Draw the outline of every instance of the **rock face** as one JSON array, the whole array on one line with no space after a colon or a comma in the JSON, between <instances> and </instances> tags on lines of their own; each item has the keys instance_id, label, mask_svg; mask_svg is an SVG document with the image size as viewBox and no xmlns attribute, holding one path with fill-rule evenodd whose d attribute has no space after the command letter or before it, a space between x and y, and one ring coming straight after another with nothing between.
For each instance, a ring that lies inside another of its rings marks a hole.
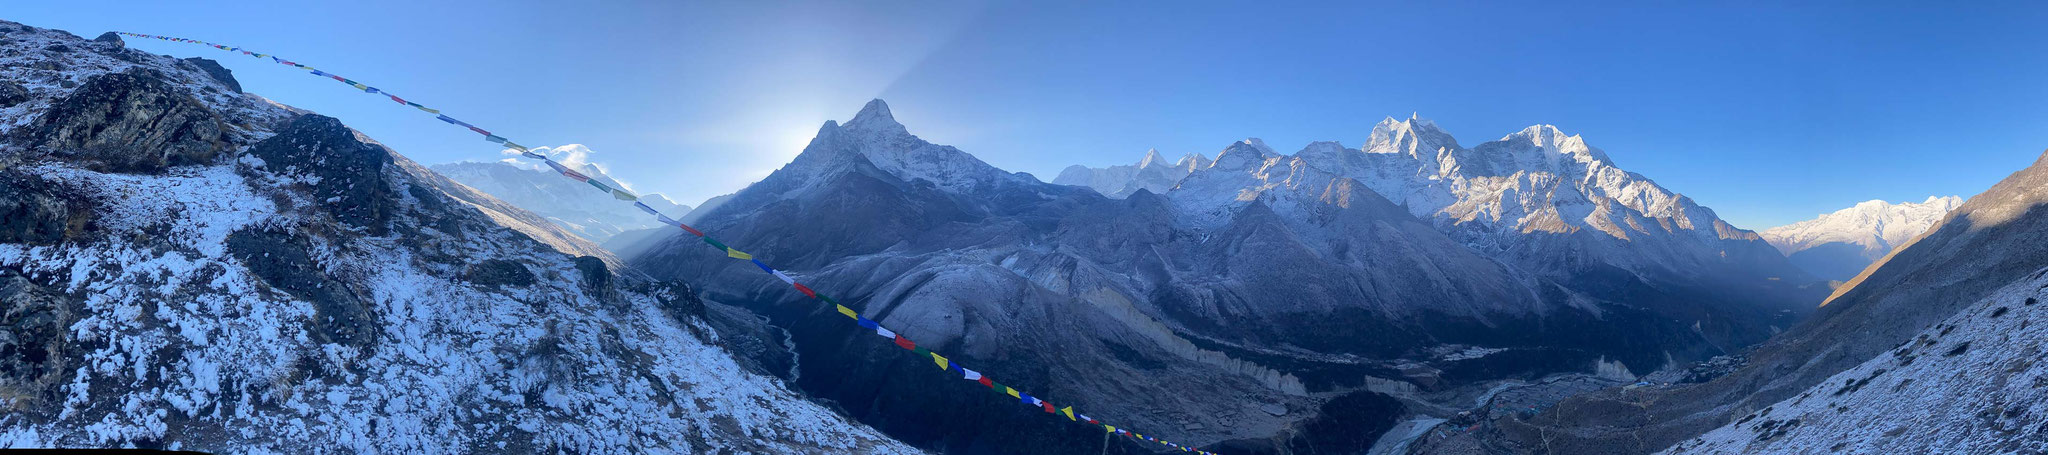
<instances>
[{"instance_id":1,"label":"rock face","mask_svg":"<svg viewBox=\"0 0 2048 455\"><path fill-rule=\"evenodd\" d=\"M208 76L224 85L236 93L241 93L242 89L237 80L232 76L232 72L211 59L193 57L181 59L181 61L199 68Z\"/></svg>"},{"instance_id":2,"label":"rock face","mask_svg":"<svg viewBox=\"0 0 2048 455\"><path fill-rule=\"evenodd\" d=\"M79 239L94 221L94 203L76 196L59 185L36 176L9 169L0 169L0 243L22 243L40 245L54 244L69 239Z\"/></svg>"},{"instance_id":3,"label":"rock face","mask_svg":"<svg viewBox=\"0 0 2048 455\"><path fill-rule=\"evenodd\" d=\"M19 84L7 81L0 81L0 108L7 108L28 100L29 96L27 89Z\"/></svg>"},{"instance_id":4,"label":"rock face","mask_svg":"<svg viewBox=\"0 0 2048 455\"><path fill-rule=\"evenodd\" d=\"M264 169L271 172L321 182L312 189L322 208L342 222L367 229L371 235L383 235L394 208L392 190L381 176L390 162L391 153L381 145L365 141L334 118L311 114L298 116L274 135L250 148L249 155L260 160Z\"/></svg>"},{"instance_id":5,"label":"rock face","mask_svg":"<svg viewBox=\"0 0 2048 455\"><path fill-rule=\"evenodd\" d=\"M25 135L32 146L102 171L130 173L159 173L169 166L209 163L219 154L229 149L221 117L192 97L172 87L159 71L139 68L119 73L106 73L91 77L85 84L55 103Z\"/></svg>"},{"instance_id":6,"label":"rock face","mask_svg":"<svg viewBox=\"0 0 2048 455\"><path fill-rule=\"evenodd\" d=\"M533 215L447 180L327 118L228 90L196 68L167 57L135 54L132 61L91 52L41 53L45 48L103 46L63 33L0 23L10 33L0 45L0 76L32 82L31 99L0 113L0 126L34 131L43 142L15 143L0 177L0 410L0 447L128 447L226 452L434 452L915 453L909 448L808 401L769 376L751 372L722 347L693 288L682 282L615 273L600 250ZM219 157L196 159L184 132L199 119L240 119L220 135ZM65 74L35 67L33 58L64 62ZM95 81L66 90L62 81Z\"/></svg>"},{"instance_id":7,"label":"rock face","mask_svg":"<svg viewBox=\"0 0 2048 455\"><path fill-rule=\"evenodd\" d=\"M1766 409L1816 387L1830 389L1824 381L1853 368L1865 375L1887 367L1885 353L1907 346L1903 353L1927 358L1935 347L1909 346L1931 327L1987 317L1998 306L2024 306L2024 292L2013 283L2036 281L2042 264L2048 264L2048 177L2048 153L2030 167L2017 172L1952 210L1936 225L1891 253L1839 288L1811 318L1752 350L1738 369L1706 383L1673 388L1607 392L1575 398L1502 435L1505 444L1580 452L1647 452L1659 450ZM1945 378L1923 398L1938 400L1971 390L1989 392L2031 370L2021 369L1992 374L1938 373ZM2014 331L1980 330L1971 336L2012 338L1994 354L1977 360L1996 359L2033 344ZM2038 388L2022 393L2009 389L1990 396L2012 404L2039 401ZM1882 388L1900 403L1918 402L1916 387ZM1942 444L1974 445L2002 441L2001 437L1971 436ZM1816 451L1840 441L1821 437L1801 443ZM1786 414L1772 414L1777 426L1785 426ZM1939 430L1927 428L1906 430L1921 434ZM1962 341L1945 337L1943 348ZM1892 384L1904 376L1871 383ZM1609 413L1602 410L1631 409L1626 413Z\"/></svg>"},{"instance_id":8,"label":"rock face","mask_svg":"<svg viewBox=\"0 0 2048 455\"><path fill-rule=\"evenodd\" d=\"M1948 212L1964 202L1959 196L1931 197L1920 203L1905 202L1894 204L1879 200L1868 201L1810 220L1769 229L1759 234L1786 255L1796 265L1817 276L1832 280L1850 280L1869 265L1939 222Z\"/></svg>"}]
</instances>

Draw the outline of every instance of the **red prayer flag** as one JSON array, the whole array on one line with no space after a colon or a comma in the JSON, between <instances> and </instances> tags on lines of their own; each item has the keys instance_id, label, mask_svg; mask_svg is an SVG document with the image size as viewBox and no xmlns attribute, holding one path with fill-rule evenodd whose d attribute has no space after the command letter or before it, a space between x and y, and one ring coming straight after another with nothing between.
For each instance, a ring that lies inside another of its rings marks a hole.
<instances>
[{"instance_id":1,"label":"red prayer flag","mask_svg":"<svg viewBox=\"0 0 2048 455\"><path fill-rule=\"evenodd\" d=\"M481 129L470 125L469 129L471 130L487 136L492 135L490 132Z\"/></svg>"},{"instance_id":2,"label":"red prayer flag","mask_svg":"<svg viewBox=\"0 0 2048 455\"><path fill-rule=\"evenodd\" d=\"M697 236L701 237L705 236L705 234L691 227L686 224L679 223L678 226L690 233Z\"/></svg>"},{"instance_id":3,"label":"red prayer flag","mask_svg":"<svg viewBox=\"0 0 2048 455\"><path fill-rule=\"evenodd\" d=\"M1048 402L1040 401L1043 408L1046 413L1056 413L1054 407Z\"/></svg>"},{"instance_id":4,"label":"red prayer flag","mask_svg":"<svg viewBox=\"0 0 2048 455\"><path fill-rule=\"evenodd\" d=\"M808 297L813 298L817 298L816 293L811 289L800 283L793 283L793 286Z\"/></svg>"},{"instance_id":5,"label":"red prayer flag","mask_svg":"<svg viewBox=\"0 0 2048 455\"><path fill-rule=\"evenodd\" d=\"M916 347L915 343L903 337L899 334L894 339L895 344L904 349L909 350L914 350Z\"/></svg>"},{"instance_id":6,"label":"red prayer flag","mask_svg":"<svg viewBox=\"0 0 2048 455\"><path fill-rule=\"evenodd\" d=\"M993 388L993 384L991 379L986 376L982 376L984 377L979 378L977 382L986 387Z\"/></svg>"},{"instance_id":7,"label":"red prayer flag","mask_svg":"<svg viewBox=\"0 0 2048 455\"><path fill-rule=\"evenodd\" d=\"M576 180L581 181L587 181L590 179L588 177L582 174L576 172L572 170L563 170L562 174Z\"/></svg>"}]
</instances>

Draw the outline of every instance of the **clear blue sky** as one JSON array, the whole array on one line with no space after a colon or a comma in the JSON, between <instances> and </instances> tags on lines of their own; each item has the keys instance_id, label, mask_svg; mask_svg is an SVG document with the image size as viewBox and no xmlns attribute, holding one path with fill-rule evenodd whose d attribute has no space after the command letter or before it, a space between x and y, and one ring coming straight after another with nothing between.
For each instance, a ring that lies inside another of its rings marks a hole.
<instances>
[{"instance_id":1,"label":"clear blue sky","mask_svg":"<svg viewBox=\"0 0 2048 455\"><path fill-rule=\"evenodd\" d=\"M1219 150L1233 140L1257 136L1288 153L1315 139L1359 145L1380 118L1420 112L1471 145L1538 123L1554 124L1606 150L1619 164L1698 200L1740 226L1759 230L1872 199L1916 201L1930 195L1971 195L2036 159L2048 143L2048 8L2039 3L1770 5L1735 2L1629 2L1559 6L1522 2L1407 2L1342 6L1108 2L986 4L952 1L714 2L429 2L416 1L298 2L10 2L0 17L91 37L108 30L184 36L276 53L398 93L529 145L588 144L622 181L693 204L752 182L794 156L824 120L849 118L868 98L886 98L909 129L934 142L958 146L1000 167L1050 178L1068 164L1107 165L1135 162L1148 147L1170 155ZM232 68L247 90L340 118L423 163L500 159L495 149L470 134L304 73L198 46L129 40L148 52L216 58Z\"/></svg>"}]
</instances>

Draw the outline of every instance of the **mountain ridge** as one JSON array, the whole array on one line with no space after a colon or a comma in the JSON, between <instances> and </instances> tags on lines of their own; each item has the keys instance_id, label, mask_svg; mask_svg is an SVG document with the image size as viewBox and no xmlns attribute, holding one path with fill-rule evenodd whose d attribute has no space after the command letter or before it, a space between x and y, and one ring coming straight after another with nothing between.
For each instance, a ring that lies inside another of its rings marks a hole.
<instances>
[{"instance_id":1,"label":"mountain ridge","mask_svg":"<svg viewBox=\"0 0 2048 455\"><path fill-rule=\"evenodd\" d=\"M1836 280L1849 280L1868 265L1935 224L1948 212L1964 202L1960 196L1929 196L1925 201L1892 203L1881 200L1870 200L1808 220L1769 229L1758 233L1796 264L1817 275Z\"/></svg>"}]
</instances>

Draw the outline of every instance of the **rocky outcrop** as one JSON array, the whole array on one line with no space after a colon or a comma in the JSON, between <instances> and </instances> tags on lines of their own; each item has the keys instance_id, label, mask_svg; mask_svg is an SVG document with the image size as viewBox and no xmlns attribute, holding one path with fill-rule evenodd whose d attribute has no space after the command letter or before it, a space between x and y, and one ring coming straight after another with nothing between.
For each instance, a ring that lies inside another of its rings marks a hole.
<instances>
[{"instance_id":1,"label":"rocky outcrop","mask_svg":"<svg viewBox=\"0 0 2048 455\"><path fill-rule=\"evenodd\" d=\"M0 243L22 243L47 245L81 237L89 230L95 219L90 201L67 193L63 187L36 176L12 171L0 171Z\"/></svg>"},{"instance_id":2,"label":"rocky outcrop","mask_svg":"<svg viewBox=\"0 0 2048 455\"><path fill-rule=\"evenodd\" d=\"M113 45L125 47L125 43L121 36L114 32L105 32L94 39L93 42L113 44Z\"/></svg>"},{"instance_id":3,"label":"rocky outcrop","mask_svg":"<svg viewBox=\"0 0 2048 455\"><path fill-rule=\"evenodd\" d=\"M17 83L6 81L0 81L0 108L7 108L28 100L29 94L26 88Z\"/></svg>"},{"instance_id":4,"label":"rocky outcrop","mask_svg":"<svg viewBox=\"0 0 2048 455\"><path fill-rule=\"evenodd\" d=\"M515 261L500 259L490 259L470 265L467 276L472 283L489 286L509 286L522 287L532 285L535 281L535 275L524 266Z\"/></svg>"},{"instance_id":5,"label":"rocky outcrop","mask_svg":"<svg viewBox=\"0 0 2048 455\"><path fill-rule=\"evenodd\" d=\"M180 63L189 64L199 69L211 78L221 83L236 93L241 93L242 89L237 80L233 77L232 72L213 60L198 57L180 59Z\"/></svg>"},{"instance_id":6,"label":"rocky outcrop","mask_svg":"<svg viewBox=\"0 0 2048 455\"><path fill-rule=\"evenodd\" d=\"M392 188L383 178L383 171L392 161L389 151L381 145L365 141L335 118L307 113L294 119L274 136L258 143L249 150L249 154L261 160L267 170L279 174L306 177L311 185L314 198L323 209L342 222L367 229L371 235L383 235L395 205Z\"/></svg>"},{"instance_id":7,"label":"rocky outcrop","mask_svg":"<svg viewBox=\"0 0 2048 455\"><path fill-rule=\"evenodd\" d=\"M61 389L55 386L68 382L71 378L81 349L70 330L71 325L83 317L85 310L77 299L65 295L54 286L57 276L46 276L34 281L17 268L0 267L0 402L8 403L3 408L11 415L20 415L20 411L46 406L63 401Z\"/></svg>"},{"instance_id":8,"label":"rocky outcrop","mask_svg":"<svg viewBox=\"0 0 2048 455\"><path fill-rule=\"evenodd\" d=\"M226 241L227 251L267 285L266 291L276 291L314 304L315 310L313 335L324 341L362 348L370 347L376 340L378 323L370 303L359 297L341 281L329 276L325 268L313 259L307 239L284 231L264 229L245 229L231 234Z\"/></svg>"},{"instance_id":9,"label":"rocky outcrop","mask_svg":"<svg viewBox=\"0 0 2048 455\"><path fill-rule=\"evenodd\" d=\"M69 95L56 102L33 127L25 129L32 147L59 158L79 162L96 171L155 174L170 166L210 163L230 146L221 116L192 97L167 83L163 74L154 70L137 69L119 73L111 73L94 76Z\"/></svg>"}]
</instances>

